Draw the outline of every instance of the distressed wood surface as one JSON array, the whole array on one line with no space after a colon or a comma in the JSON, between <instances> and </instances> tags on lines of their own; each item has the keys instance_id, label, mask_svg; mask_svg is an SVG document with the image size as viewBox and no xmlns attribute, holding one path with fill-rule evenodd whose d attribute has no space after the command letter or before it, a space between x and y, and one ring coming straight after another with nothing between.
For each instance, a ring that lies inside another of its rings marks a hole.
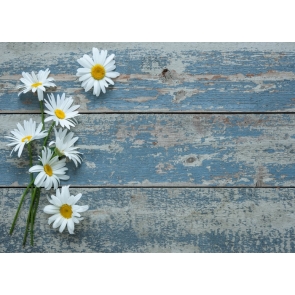
<instances>
[{"instance_id":1,"label":"distressed wood surface","mask_svg":"<svg viewBox=\"0 0 295 295\"><path fill-rule=\"evenodd\" d=\"M10 223L6 221L12 219L21 193L22 189L0 189L0 221L2 225L0 229L0 252L120 252L240 252L295 252L294 219L295 189L276 189L268 188L252 189L240 188L216 189L210 188L188 189L155 188L111 189L94 189L85 188L71 190L75 194L79 192L83 193L81 204L86 203L90 204L90 209L82 215L86 218L75 229L75 235L61 234L47 224L48 216L41 211L47 203L45 198L41 199L36 222L35 247L21 247L26 215L27 210L22 210L18 224L12 238L8 234Z\"/></svg>"},{"instance_id":2,"label":"distressed wood surface","mask_svg":"<svg viewBox=\"0 0 295 295\"><path fill-rule=\"evenodd\" d=\"M249 43L221 45L217 43L210 44L194 43L183 44L172 43L136 44L132 43L114 44L63 43L53 44L19 44L1 43L0 48L0 87L1 91L0 108L2 112L35 112L38 108L38 99L31 99L31 93L18 97L16 87L23 71L29 72L47 68L51 69L51 74L56 80L57 88L52 92L57 93L63 92L73 96L81 106L80 112L190 112L194 111L205 112L294 112L295 88L295 44L280 44L276 43L266 44L253 44ZM110 53L115 53L117 70L122 75L115 80L115 86L109 88L107 94L94 97L91 92L85 93L75 75L77 70L81 66L75 61L86 53L90 55L93 46L109 49Z\"/></svg>"},{"instance_id":3,"label":"distressed wood surface","mask_svg":"<svg viewBox=\"0 0 295 295\"><path fill-rule=\"evenodd\" d=\"M101 186L230 186L295 186L295 159L294 155L295 129L295 116L288 114L251 114L215 115L168 114L87 114L79 116L79 124L73 130L79 137L77 144L83 153L83 164L76 170L72 162L69 170L70 180L62 182L78 186L92 185ZM6 146L9 141L5 140L1 144L0 157L8 159L0 166L1 177L0 186L24 186L28 181L28 157L17 158L16 153L9 157L11 148ZM5 134L5 130L12 130L18 121L25 119L27 115L1 115L0 132ZM40 120L38 115L33 115L33 119Z\"/></svg>"},{"instance_id":4,"label":"distressed wood surface","mask_svg":"<svg viewBox=\"0 0 295 295\"><path fill-rule=\"evenodd\" d=\"M294 158L295 118L295 43L0 43L0 132L1 136L0 195L0 252L295 252L294 222L295 178ZM47 68L51 69L51 76L56 79L57 88L49 90L54 94L64 92L81 105L79 123L73 130L79 138L78 144L83 155L83 162L78 169L68 162L70 180L61 183L72 185L72 193L82 192L81 204L90 204L90 210L84 214L85 220L76 227L75 235L60 234L46 223L48 216L41 211L48 202L45 197L50 193L43 190L36 222L35 246L21 247L28 204L27 199L12 237L8 234L21 194L29 179L27 157L17 158L16 154L10 155L11 148L7 147L8 140L3 137L16 127L16 123L33 118L39 122L39 104L36 96L31 93L18 97L16 88L22 71L36 71ZM85 93L74 75L80 66L75 60L90 52L93 46L116 54L117 71L122 74L103 96L96 97L90 92Z\"/></svg>"}]
</instances>

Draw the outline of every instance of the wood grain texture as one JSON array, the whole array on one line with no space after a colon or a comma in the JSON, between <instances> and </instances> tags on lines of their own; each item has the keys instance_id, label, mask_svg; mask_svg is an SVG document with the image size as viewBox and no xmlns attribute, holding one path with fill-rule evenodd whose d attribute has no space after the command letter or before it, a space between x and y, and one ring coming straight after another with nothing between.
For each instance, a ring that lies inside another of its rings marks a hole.
<instances>
[{"instance_id":1,"label":"wood grain texture","mask_svg":"<svg viewBox=\"0 0 295 295\"><path fill-rule=\"evenodd\" d=\"M0 132L1 136L0 195L0 252L247 252L295 252L294 220L295 188L294 142L295 136L295 43L0 43ZM80 108L79 125L71 130L80 138L77 144L83 154L83 163L76 169L73 163L67 163L71 180L60 183L72 186L71 193L83 193L80 205L89 204L91 209L83 214L85 220L76 227L75 235L61 234L47 224L48 216L41 211L48 202L45 197L54 191L43 190L36 222L35 246L22 248L22 237L29 203L27 199L12 237L8 234L20 197L29 179L27 152L19 159L16 154L9 156L11 149L5 136L20 122L32 118L40 122L38 98L30 92L18 98L16 87L20 82L21 72L39 71L47 68L51 69L51 76L55 78L57 87L48 93L71 95ZM117 71L121 73L107 93L96 97L82 89L75 75L80 66L76 60L86 54L90 54L93 46L116 54Z\"/></svg>"},{"instance_id":2,"label":"wood grain texture","mask_svg":"<svg viewBox=\"0 0 295 295\"><path fill-rule=\"evenodd\" d=\"M221 189L204 188L194 189L135 189L85 189L71 189L72 194L83 193L80 204L90 204L90 209L82 215L86 218L75 229L75 235L69 235L66 231L61 234L47 224L48 215L42 212L43 207L48 204L45 191L43 190L36 222L35 247L26 246L24 249L21 245L28 205L22 211L14 234L10 237L8 233L22 189L0 189L0 224L0 252L212 252L295 252L294 223L295 189L272 189L268 188L256 189L237 188Z\"/></svg>"},{"instance_id":3,"label":"wood grain texture","mask_svg":"<svg viewBox=\"0 0 295 295\"><path fill-rule=\"evenodd\" d=\"M269 114L265 115L251 114L215 115L167 114L89 114L79 116L79 124L73 130L79 138L77 145L81 147L83 155L83 164L76 169L72 163L68 164L70 180L62 182L62 184L70 183L76 186L90 185L95 186L173 186L177 187L194 186L244 186L248 187L275 186L294 186L295 165L294 167L295 116L288 114ZM26 153L19 159L15 153L9 158L11 148L6 146L9 141L5 139L1 143L0 155L5 161L0 168L1 177L0 186L23 186L27 184L29 179ZM15 127L17 122L26 119L28 115L1 115L0 132L6 134ZM33 115L33 119L40 120L38 115Z\"/></svg>"},{"instance_id":4,"label":"wood grain texture","mask_svg":"<svg viewBox=\"0 0 295 295\"><path fill-rule=\"evenodd\" d=\"M275 43L267 44L213 44L191 43L190 44L164 43L144 44L140 43L106 44L57 43L39 44L26 44L2 43L0 47L0 98L0 108L2 112L25 112L38 110L38 100L30 93L18 97L16 87L23 71L29 72L47 68L51 69L51 74L56 80L57 89L52 92L57 93L65 92L73 97L81 106L81 112L190 112L194 111L203 112L294 112L295 62L295 47L293 43L284 45ZM86 93L75 76L77 68L81 66L75 61L86 53L90 54L93 46L109 49L109 53L115 53L117 70L122 75L115 80L115 85L108 89L107 94L103 94L98 97L93 96L91 91Z\"/></svg>"}]
</instances>

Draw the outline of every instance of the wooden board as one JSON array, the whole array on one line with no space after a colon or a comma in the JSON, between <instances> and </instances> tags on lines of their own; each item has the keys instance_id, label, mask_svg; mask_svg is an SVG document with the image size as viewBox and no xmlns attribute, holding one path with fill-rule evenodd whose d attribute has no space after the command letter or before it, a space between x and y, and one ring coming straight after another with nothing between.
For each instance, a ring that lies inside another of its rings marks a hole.
<instances>
[{"instance_id":1,"label":"wooden board","mask_svg":"<svg viewBox=\"0 0 295 295\"><path fill-rule=\"evenodd\" d=\"M164 188L160 189L143 188L123 189L96 189L84 188L82 189L71 189L72 193L83 193L80 203L90 205L90 210L83 214L86 219L75 228L75 235L70 235L66 232L60 234L46 223L49 216L41 211L48 203L44 195L40 202L39 211L37 215L34 247L28 246L24 248L21 246L27 211L23 209L13 237L8 236L10 224L21 193L22 189L0 189L1 212L0 217L0 252L174 252L273 252L295 252L294 232L295 189L245 188L233 188L223 189L219 188L179 189Z\"/></svg>"},{"instance_id":2,"label":"wooden board","mask_svg":"<svg viewBox=\"0 0 295 295\"><path fill-rule=\"evenodd\" d=\"M63 43L55 44L13 44L2 43L0 47L0 87L3 97L0 101L0 109L4 112L25 112L38 110L38 101L30 99L31 93L18 98L16 89L23 70L29 72L47 68L51 70L52 77L56 79L57 88L53 93L66 93L74 97L81 106L81 111L88 112L245 112L294 112L295 62L295 43L287 44L253 44L249 43L221 45L218 43L205 45L201 43L177 44L162 43L147 44L143 43L137 44L132 43L114 44ZM77 70L81 66L75 61L86 53L90 55L93 46L109 49L109 53L115 53L117 70L122 75L115 80L115 86L109 88L107 94L96 97L90 92L85 93L75 75Z\"/></svg>"},{"instance_id":3,"label":"wooden board","mask_svg":"<svg viewBox=\"0 0 295 295\"><path fill-rule=\"evenodd\" d=\"M81 147L83 155L83 163L77 170L72 163L68 164L70 179L62 184L70 183L76 186L170 186L174 187L205 186L244 186L248 187L275 186L294 187L295 163L294 151L295 133L295 116L290 114L262 115L255 114L237 115L228 115L154 114L89 114L79 116L79 124L73 130L79 138L77 145ZM10 141L6 140L1 143L0 157L7 160L0 166L1 177L0 186L25 186L29 180L28 170L29 164L25 155L19 159L15 153L9 158L10 148L5 145ZM0 132L8 135L8 130L15 128L18 120L26 119L28 115L1 115ZM33 115L33 119L40 120L38 115Z\"/></svg>"}]
</instances>

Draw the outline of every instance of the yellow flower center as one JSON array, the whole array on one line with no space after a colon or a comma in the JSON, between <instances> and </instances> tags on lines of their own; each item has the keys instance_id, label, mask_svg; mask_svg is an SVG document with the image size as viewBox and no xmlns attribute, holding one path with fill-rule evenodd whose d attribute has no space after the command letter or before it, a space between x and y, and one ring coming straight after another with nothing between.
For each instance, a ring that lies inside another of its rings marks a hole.
<instances>
[{"instance_id":1,"label":"yellow flower center","mask_svg":"<svg viewBox=\"0 0 295 295\"><path fill-rule=\"evenodd\" d=\"M50 165L46 164L44 167L44 170L47 175L52 176L53 174L53 173L52 169Z\"/></svg>"},{"instance_id":2,"label":"yellow flower center","mask_svg":"<svg viewBox=\"0 0 295 295\"><path fill-rule=\"evenodd\" d=\"M105 69L102 65L98 64L97 64L93 66L91 70L91 74L94 79L99 80L103 79L105 77L105 73L106 73Z\"/></svg>"},{"instance_id":3,"label":"yellow flower center","mask_svg":"<svg viewBox=\"0 0 295 295\"><path fill-rule=\"evenodd\" d=\"M65 112L59 109L57 109L54 111L56 116L60 119L64 119L66 116L66 114L64 113Z\"/></svg>"},{"instance_id":4,"label":"yellow flower center","mask_svg":"<svg viewBox=\"0 0 295 295\"><path fill-rule=\"evenodd\" d=\"M32 88L37 88L37 87L42 85L42 83L41 82L37 82L31 85Z\"/></svg>"},{"instance_id":5,"label":"yellow flower center","mask_svg":"<svg viewBox=\"0 0 295 295\"><path fill-rule=\"evenodd\" d=\"M20 140L23 142L27 142L31 140L32 136L29 135L24 137Z\"/></svg>"},{"instance_id":6,"label":"yellow flower center","mask_svg":"<svg viewBox=\"0 0 295 295\"><path fill-rule=\"evenodd\" d=\"M72 214L72 206L68 205L69 204L65 204L61 206L60 209L60 213L63 217L68 219L71 218Z\"/></svg>"}]
</instances>

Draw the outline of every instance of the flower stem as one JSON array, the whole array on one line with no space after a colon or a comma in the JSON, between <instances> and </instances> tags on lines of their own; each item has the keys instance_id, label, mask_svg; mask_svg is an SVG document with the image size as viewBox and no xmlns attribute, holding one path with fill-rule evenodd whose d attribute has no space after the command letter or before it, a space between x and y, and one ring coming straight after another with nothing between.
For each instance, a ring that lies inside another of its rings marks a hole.
<instances>
[{"instance_id":1,"label":"flower stem","mask_svg":"<svg viewBox=\"0 0 295 295\"><path fill-rule=\"evenodd\" d=\"M45 145L46 146L48 139L52 130L55 125L55 122L53 122L49 129L48 134L45 138L43 144L42 149Z\"/></svg>"},{"instance_id":2,"label":"flower stem","mask_svg":"<svg viewBox=\"0 0 295 295\"><path fill-rule=\"evenodd\" d=\"M41 112L42 124L42 130L45 130L44 115L44 108L43 101L44 100L40 101L40 108Z\"/></svg>"},{"instance_id":3,"label":"flower stem","mask_svg":"<svg viewBox=\"0 0 295 295\"><path fill-rule=\"evenodd\" d=\"M31 169L32 166L32 149L30 141L28 144L29 155L30 167ZM31 182L34 180L33 174L31 172L30 174Z\"/></svg>"},{"instance_id":4,"label":"flower stem","mask_svg":"<svg viewBox=\"0 0 295 295\"><path fill-rule=\"evenodd\" d=\"M33 246L34 231L34 227L35 219L39 203L40 196L40 192L41 190L39 187L36 192L36 193L33 206L30 218L31 218L30 225L31 242L31 246Z\"/></svg>"},{"instance_id":5,"label":"flower stem","mask_svg":"<svg viewBox=\"0 0 295 295\"><path fill-rule=\"evenodd\" d=\"M15 226L15 224L17 220L19 213L21 207L25 197L28 191L33 183L33 181L31 181L28 185L23 193L23 196L22 194L21 199L16 213L14 218L9 234L10 232L10 236L12 234Z\"/></svg>"},{"instance_id":6,"label":"flower stem","mask_svg":"<svg viewBox=\"0 0 295 295\"><path fill-rule=\"evenodd\" d=\"M32 149L29 141L28 145L29 153L30 165L30 169L32 166ZM31 187L31 201L33 198L33 194L34 192L33 187L34 189L34 184L32 184ZM33 173L30 173L31 181L33 181L34 180ZM31 239L32 241L32 236ZM30 212L29 213L30 215Z\"/></svg>"},{"instance_id":7,"label":"flower stem","mask_svg":"<svg viewBox=\"0 0 295 295\"><path fill-rule=\"evenodd\" d=\"M36 213L38 208L40 196L41 190L41 188L38 188L37 190L35 204L34 203L33 214L33 222L35 222Z\"/></svg>"},{"instance_id":8,"label":"flower stem","mask_svg":"<svg viewBox=\"0 0 295 295\"><path fill-rule=\"evenodd\" d=\"M33 204L35 199L37 187L35 187L32 194L31 198L31 202L28 215L27 220L25 232L23 242L23 246L25 246L28 233L29 226L32 219L31 216L32 216L32 212Z\"/></svg>"}]
</instances>

